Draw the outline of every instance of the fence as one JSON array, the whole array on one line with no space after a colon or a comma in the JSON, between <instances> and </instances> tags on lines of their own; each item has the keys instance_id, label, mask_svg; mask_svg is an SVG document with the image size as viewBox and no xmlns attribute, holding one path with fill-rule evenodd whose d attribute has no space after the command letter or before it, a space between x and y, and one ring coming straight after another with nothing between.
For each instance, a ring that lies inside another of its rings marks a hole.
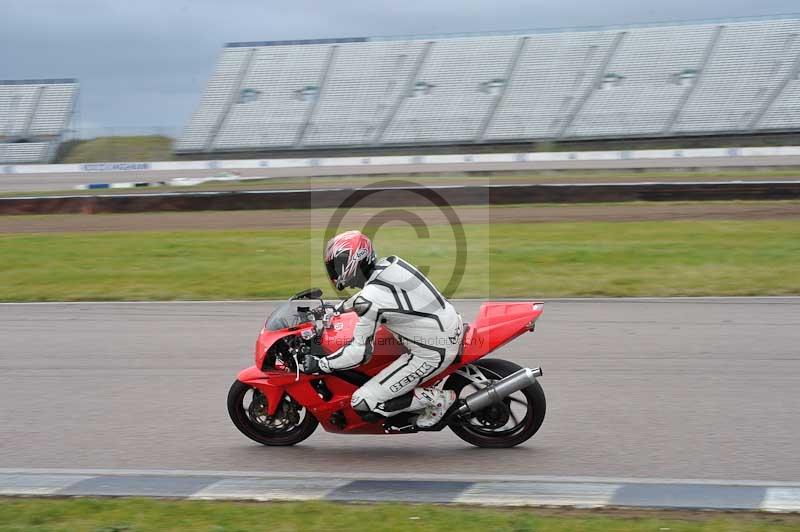
<instances>
[{"instance_id":1,"label":"fence","mask_svg":"<svg viewBox=\"0 0 800 532\"><path fill-rule=\"evenodd\" d=\"M462 172L513 169L518 166L522 169L540 165L544 168L569 167L569 163L596 163L600 166L639 167L702 166L704 161L713 161L723 166L743 166L800 165L800 146L721 148L664 150L492 153L480 154L305 158L181 161L93 163L37 165L9 165L0 167L0 174L104 173L133 172L244 170L249 169L283 169L308 170L307 175L324 175L329 168L333 174L341 174L343 170L353 174L457 171Z\"/></svg>"}]
</instances>

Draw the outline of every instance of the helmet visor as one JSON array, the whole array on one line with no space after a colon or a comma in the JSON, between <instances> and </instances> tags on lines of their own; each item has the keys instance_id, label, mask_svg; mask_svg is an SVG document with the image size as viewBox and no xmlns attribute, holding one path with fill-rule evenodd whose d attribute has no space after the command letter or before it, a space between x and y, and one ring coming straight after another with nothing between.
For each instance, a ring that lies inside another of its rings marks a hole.
<instances>
[{"instance_id":1,"label":"helmet visor","mask_svg":"<svg viewBox=\"0 0 800 532\"><path fill-rule=\"evenodd\" d=\"M350 279L344 279L342 275L348 264L350 256L350 252L339 252L332 260L326 261L326 267L330 280L338 285L345 285Z\"/></svg>"}]
</instances>

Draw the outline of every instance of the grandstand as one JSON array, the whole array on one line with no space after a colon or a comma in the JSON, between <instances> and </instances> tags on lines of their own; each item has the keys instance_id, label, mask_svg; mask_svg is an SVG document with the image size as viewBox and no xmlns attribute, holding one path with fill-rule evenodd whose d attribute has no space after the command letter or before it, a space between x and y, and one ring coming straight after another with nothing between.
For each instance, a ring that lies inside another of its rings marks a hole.
<instances>
[{"instance_id":1,"label":"grandstand","mask_svg":"<svg viewBox=\"0 0 800 532\"><path fill-rule=\"evenodd\" d=\"M46 79L44 80L0 80L0 164L35 163L50 162L56 154L57 150L72 117L78 90L77 80L71 79Z\"/></svg>"},{"instance_id":2,"label":"grandstand","mask_svg":"<svg viewBox=\"0 0 800 532\"><path fill-rule=\"evenodd\" d=\"M455 145L626 138L643 138L795 132L800 130L800 18L783 18L561 31L523 32L493 35L335 39L233 43L226 45L200 103L174 148L177 153L290 150L295 149Z\"/></svg>"}]
</instances>

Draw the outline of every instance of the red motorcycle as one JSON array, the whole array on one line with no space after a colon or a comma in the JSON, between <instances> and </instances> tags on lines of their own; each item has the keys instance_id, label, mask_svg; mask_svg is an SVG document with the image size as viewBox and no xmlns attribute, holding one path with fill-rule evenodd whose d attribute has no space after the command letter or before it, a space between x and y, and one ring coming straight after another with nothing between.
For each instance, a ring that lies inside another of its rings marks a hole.
<instances>
[{"instance_id":1,"label":"red motorcycle","mask_svg":"<svg viewBox=\"0 0 800 532\"><path fill-rule=\"evenodd\" d=\"M354 312L339 313L338 307L323 301L321 289L309 289L292 297L269 316L256 342L255 365L240 372L230 389L227 402L230 417L239 430L254 441L270 446L294 445L309 437L320 423L326 431L347 434L397 434L423 431L414 425L414 413L403 413L377 421L365 421L350 406L351 394L405 351L402 345L384 326L377 331L371 361L355 370L337 371L330 374L307 375L298 371L306 355L323 356L334 352L349 341L358 318ZM424 386L443 384L444 389L455 390L459 398L443 420L426 431L441 430L447 426L463 440L480 447L511 447L524 442L535 434L543 422L546 408L545 396L537 378L542 375L541 369L523 368L510 361L482 358L522 334L534 330L535 323L544 310L542 302L490 302L482 305L476 319L467 327L459 355L444 372L425 382Z\"/></svg>"}]
</instances>

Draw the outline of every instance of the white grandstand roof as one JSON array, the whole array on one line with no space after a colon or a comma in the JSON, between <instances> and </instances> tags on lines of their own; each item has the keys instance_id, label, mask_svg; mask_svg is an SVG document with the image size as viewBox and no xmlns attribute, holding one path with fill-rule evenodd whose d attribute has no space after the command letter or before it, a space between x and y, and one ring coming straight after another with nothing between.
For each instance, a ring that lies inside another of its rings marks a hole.
<instances>
[{"instance_id":1,"label":"white grandstand roof","mask_svg":"<svg viewBox=\"0 0 800 532\"><path fill-rule=\"evenodd\" d=\"M9 80L0 80L0 85L36 85L69 84L77 84L77 79L69 78L59 78L55 79L31 79Z\"/></svg>"},{"instance_id":2,"label":"white grandstand roof","mask_svg":"<svg viewBox=\"0 0 800 532\"><path fill-rule=\"evenodd\" d=\"M554 33L592 32L603 31L623 31L627 29L634 29L656 27L664 27L735 23L780 20L800 19L800 12L793 13L740 17L731 17L669 21L661 21L612 25L566 26L547 28L536 28L473 32L428 33L418 34L403 34L368 36L285 40L246 41L225 43L225 48L272 46L328 44L380 41L401 41L427 39L442 39L487 36L524 35Z\"/></svg>"}]
</instances>

